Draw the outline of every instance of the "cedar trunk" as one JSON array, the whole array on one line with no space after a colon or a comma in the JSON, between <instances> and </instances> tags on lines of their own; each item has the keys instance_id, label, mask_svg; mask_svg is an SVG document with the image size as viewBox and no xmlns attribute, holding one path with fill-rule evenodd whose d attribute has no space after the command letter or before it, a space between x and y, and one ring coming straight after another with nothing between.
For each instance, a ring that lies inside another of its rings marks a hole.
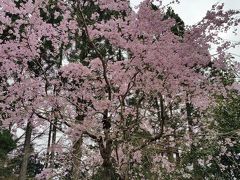
<instances>
[{"instance_id":1,"label":"cedar trunk","mask_svg":"<svg viewBox=\"0 0 240 180\"><path fill-rule=\"evenodd\" d=\"M75 143L73 147L74 151L73 149L73 167L72 178L73 180L77 180L81 179L81 168L80 170L81 164L81 159L82 153L81 149L82 143L82 136L80 136L80 137Z\"/></svg>"},{"instance_id":2,"label":"cedar trunk","mask_svg":"<svg viewBox=\"0 0 240 180\"><path fill-rule=\"evenodd\" d=\"M26 180L27 178L27 170L28 162L31 151L30 145L31 139L32 129L31 124L29 121L27 124L25 139L24 146L23 158L20 170L19 180Z\"/></svg>"}]
</instances>

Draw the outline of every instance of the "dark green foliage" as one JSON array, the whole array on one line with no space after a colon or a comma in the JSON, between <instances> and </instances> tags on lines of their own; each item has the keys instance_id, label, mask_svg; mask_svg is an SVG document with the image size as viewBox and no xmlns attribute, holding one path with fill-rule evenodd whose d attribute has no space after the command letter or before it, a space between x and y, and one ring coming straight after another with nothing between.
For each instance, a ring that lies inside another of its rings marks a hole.
<instances>
[{"instance_id":1,"label":"dark green foliage","mask_svg":"<svg viewBox=\"0 0 240 180\"><path fill-rule=\"evenodd\" d=\"M11 133L7 130L2 130L0 133L0 175L3 176L8 176L12 174L12 169L8 167L5 167L5 164L8 159L7 154L15 148L16 148L16 143L12 138L12 137Z\"/></svg>"},{"instance_id":2,"label":"dark green foliage","mask_svg":"<svg viewBox=\"0 0 240 180\"><path fill-rule=\"evenodd\" d=\"M35 155L31 155L29 159L28 166L28 174L30 177L34 177L42 171L44 166L43 163L42 164L38 156L37 155L36 153Z\"/></svg>"},{"instance_id":3,"label":"dark green foliage","mask_svg":"<svg viewBox=\"0 0 240 180\"><path fill-rule=\"evenodd\" d=\"M175 24L171 29L171 30L175 35L183 37L184 36L185 26L183 21L182 20L174 11L171 7L168 7L166 14L164 17L164 20L167 19L171 18L176 20L175 21L176 23Z\"/></svg>"},{"instance_id":4,"label":"dark green foliage","mask_svg":"<svg viewBox=\"0 0 240 180\"><path fill-rule=\"evenodd\" d=\"M169 6L164 17L163 16L163 20L169 19L173 19L175 20L175 24L171 29L172 32L176 35L182 37L184 36L185 26L184 22L183 21L179 16L179 15L175 13L173 9L170 7ZM159 9L156 5L152 4L151 3L151 8L155 11L159 10Z\"/></svg>"},{"instance_id":5,"label":"dark green foliage","mask_svg":"<svg viewBox=\"0 0 240 180\"><path fill-rule=\"evenodd\" d=\"M226 178L233 179L233 177L240 179L240 156L239 158L240 150L239 132L240 126L240 108L239 110L240 102L240 97L237 93L233 92L231 92L228 97L227 99L219 99L218 107L215 110L215 118L218 123L218 126L216 127L221 135L218 140L226 145L226 139L230 139L235 144L229 145L227 143L226 148L227 148L226 153L220 156L220 163L227 167L225 169L222 173ZM228 152L231 156L227 156Z\"/></svg>"},{"instance_id":6,"label":"dark green foliage","mask_svg":"<svg viewBox=\"0 0 240 180\"><path fill-rule=\"evenodd\" d=\"M7 157L7 154L5 154L3 158L1 156L0 161L0 179L4 177L5 178L19 174L23 156L22 154L19 155L11 158ZM34 154L30 156L28 163L27 171L27 175L29 178L33 178L42 171L44 166L37 154ZM11 148L13 149L16 148L16 143L15 146ZM0 146L1 148L3 147L1 146ZM6 151L5 148L4 151Z\"/></svg>"},{"instance_id":7,"label":"dark green foliage","mask_svg":"<svg viewBox=\"0 0 240 180\"><path fill-rule=\"evenodd\" d=\"M100 167L97 172L92 178L94 180L104 180L102 179L107 180L121 180L121 178L119 174L117 174L114 167L110 167L106 168Z\"/></svg>"},{"instance_id":8,"label":"dark green foliage","mask_svg":"<svg viewBox=\"0 0 240 180\"><path fill-rule=\"evenodd\" d=\"M240 126L240 112L239 108L240 102L240 97L237 93L233 92L229 92L228 97L217 97L217 107L213 111L213 116L214 120L208 127L214 131L216 138L206 132L206 134L203 134L201 140L195 144L195 148L190 151L185 153L181 161L181 165L184 167L195 163L195 167L192 172L185 168L185 171L191 174L195 179L198 177L203 177L211 179L240 179L240 156L239 158L240 150L239 132ZM208 159L208 155L212 157L208 165L200 165L198 162L199 159L206 161ZM227 138L231 142L229 143L227 142ZM222 150L224 147L224 151Z\"/></svg>"},{"instance_id":9,"label":"dark green foliage","mask_svg":"<svg viewBox=\"0 0 240 180\"><path fill-rule=\"evenodd\" d=\"M235 130L240 129L240 108L239 110L240 104L240 96L234 93L233 92L231 96L226 99L223 98L224 97L220 97L221 99L217 100L219 101L219 105L215 110L215 118L219 124L218 129L221 133L227 133Z\"/></svg>"},{"instance_id":10,"label":"dark green foliage","mask_svg":"<svg viewBox=\"0 0 240 180\"><path fill-rule=\"evenodd\" d=\"M107 57L107 59L114 60L118 56L117 60L121 59L121 51L118 47L113 47L108 40L104 37L100 37L93 39L91 39L91 43L86 30L84 30L83 29L81 33L76 33L74 39L75 43L75 47L71 52L69 56L68 61L73 62L80 62L84 65L89 65L89 59L100 57L98 53L100 53L102 57ZM83 24L82 20L82 16L76 9L77 15L77 19L79 23L79 26L82 26L85 22L87 25L92 25L97 22L105 21L105 22L109 20L114 17L119 18L117 17L121 17L124 19L125 15L126 17L126 12L122 12L109 10L108 9L104 10L101 10L97 5L90 1L86 7L86 4L82 10L82 14L84 14L85 20ZM94 20L92 19L92 15L96 12L99 16ZM92 44L93 42L94 44L97 49L93 49ZM72 48L72 44L68 44L68 48ZM76 51L79 50L81 51ZM120 57L119 55L120 52Z\"/></svg>"},{"instance_id":11,"label":"dark green foliage","mask_svg":"<svg viewBox=\"0 0 240 180\"><path fill-rule=\"evenodd\" d=\"M0 133L0 159L6 158L6 155L15 148L16 148L16 143L12 138L12 137L11 133L7 130L2 130Z\"/></svg>"},{"instance_id":12,"label":"dark green foliage","mask_svg":"<svg viewBox=\"0 0 240 180\"><path fill-rule=\"evenodd\" d=\"M59 24L63 18L63 16L61 14L63 13L59 7L58 8L57 3L58 1L56 0L50 0L48 3L47 9L48 7L48 11L47 13L42 9L40 9L40 14L43 19L44 20L48 23L50 23L54 25L59 25ZM57 12L59 13L59 16L57 17L56 18L54 14Z\"/></svg>"}]
</instances>

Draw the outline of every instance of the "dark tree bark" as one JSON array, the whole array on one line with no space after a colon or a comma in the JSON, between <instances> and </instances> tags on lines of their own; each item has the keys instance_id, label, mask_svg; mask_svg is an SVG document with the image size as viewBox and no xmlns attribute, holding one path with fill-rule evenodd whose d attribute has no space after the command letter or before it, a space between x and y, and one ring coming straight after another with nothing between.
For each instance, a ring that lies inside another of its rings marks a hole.
<instances>
[{"instance_id":1,"label":"dark tree bark","mask_svg":"<svg viewBox=\"0 0 240 180\"><path fill-rule=\"evenodd\" d=\"M52 129L52 145L53 147L56 143L56 139L57 129L57 120L55 117L54 122ZM50 167L53 168L54 166L54 159L55 153L53 149L52 149L50 157Z\"/></svg>"},{"instance_id":2,"label":"dark tree bark","mask_svg":"<svg viewBox=\"0 0 240 180\"><path fill-rule=\"evenodd\" d=\"M80 170L81 165L81 161L82 153L81 149L82 143L82 134L81 136L75 143L73 147L74 151L73 149L73 163L72 178L73 180L77 180L81 179L81 168Z\"/></svg>"},{"instance_id":3,"label":"dark tree bark","mask_svg":"<svg viewBox=\"0 0 240 180\"><path fill-rule=\"evenodd\" d=\"M52 125L50 122L49 130L48 139L47 150L46 157L45 168L49 167L48 166L50 153L49 150L50 150L51 142L52 129Z\"/></svg>"},{"instance_id":4,"label":"dark tree bark","mask_svg":"<svg viewBox=\"0 0 240 180\"><path fill-rule=\"evenodd\" d=\"M31 147L30 147L32 131L31 123L29 121L27 124L25 139L24 145L23 158L20 170L19 180L26 180L27 178L27 170L28 162L31 151Z\"/></svg>"}]
</instances>

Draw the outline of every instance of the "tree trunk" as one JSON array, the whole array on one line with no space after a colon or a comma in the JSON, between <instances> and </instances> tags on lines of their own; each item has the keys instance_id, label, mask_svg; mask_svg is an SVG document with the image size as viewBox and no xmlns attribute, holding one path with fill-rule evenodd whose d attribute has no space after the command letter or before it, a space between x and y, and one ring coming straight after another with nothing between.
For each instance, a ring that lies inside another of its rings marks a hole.
<instances>
[{"instance_id":1,"label":"tree trunk","mask_svg":"<svg viewBox=\"0 0 240 180\"><path fill-rule=\"evenodd\" d=\"M170 136L166 138L168 139L167 142L167 147L168 145L167 150L167 155L169 162L174 163L174 159L175 161L174 156L173 151L174 153L173 149L170 145Z\"/></svg>"},{"instance_id":2,"label":"tree trunk","mask_svg":"<svg viewBox=\"0 0 240 180\"><path fill-rule=\"evenodd\" d=\"M29 121L27 124L25 139L24 146L24 151L23 158L20 171L19 180L26 180L27 178L27 170L28 162L31 151L30 145L31 139L32 129L31 124Z\"/></svg>"},{"instance_id":3,"label":"tree trunk","mask_svg":"<svg viewBox=\"0 0 240 180\"><path fill-rule=\"evenodd\" d=\"M101 179L108 180L112 180L117 179L116 176L118 174L116 174L113 166L112 165L111 157L112 147L112 141L109 137L109 130L105 130L105 136L106 140L105 141L106 145L104 146L103 140L101 137L99 141L100 153L103 159L103 163L102 165L103 171L101 177Z\"/></svg>"},{"instance_id":4,"label":"tree trunk","mask_svg":"<svg viewBox=\"0 0 240 180\"><path fill-rule=\"evenodd\" d=\"M192 114L193 112L193 107L191 103L189 102L186 103L187 118L189 130L189 134L191 141L190 147L191 153L195 153L196 151L196 146L194 144L194 136L193 127L194 129L193 118ZM198 170L198 164L196 159L193 159L193 174L194 172L193 177L194 179L199 180L202 178L197 174L196 173Z\"/></svg>"},{"instance_id":5,"label":"tree trunk","mask_svg":"<svg viewBox=\"0 0 240 180\"><path fill-rule=\"evenodd\" d=\"M73 149L73 165L72 178L73 180L77 180L81 179L81 170L80 172L81 168L80 169L81 165L81 159L82 153L81 149L82 143L82 134L80 137L75 143L73 147L74 151Z\"/></svg>"},{"instance_id":6,"label":"tree trunk","mask_svg":"<svg viewBox=\"0 0 240 180\"><path fill-rule=\"evenodd\" d=\"M52 125L50 122L49 130L48 139L47 150L46 157L45 168L49 167L48 166L50 153L49 150L50 152L51 141L52 129Z\"/></svg>"},{"instance_id":7,"label":"tree trunk","mask_svg":"<svg viewBox=\"0 0 240 180\"><path fill-rule=\"evenodd\" d=\"M55 143L56 145L56 140L57 126L57 120L55 117L54 122L52 129L52 145L54 148ZM53 147L52 149L50 159L50 167L53 168L54 168L54 159L55 153Z\"/></svg>"},{"instance_id":8,"label":"tree trunk","mask_svg":"<svg viewBox=\"0 0 240 180\"><path fill-rule=\"evenodd\" d=\"M103 174L102 178L105 180L113 180L114 175L113 168L110 164L106 165L103 165Z\"/></svg>"}]
</instances>

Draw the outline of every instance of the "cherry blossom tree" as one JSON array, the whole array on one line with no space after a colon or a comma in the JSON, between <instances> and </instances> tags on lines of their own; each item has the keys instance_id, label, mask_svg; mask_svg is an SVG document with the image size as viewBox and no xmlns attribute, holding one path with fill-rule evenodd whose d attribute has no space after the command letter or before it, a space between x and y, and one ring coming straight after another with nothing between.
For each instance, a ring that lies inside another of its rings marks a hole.
<instances>
[{"instance_id":1,"label":"cherry blossom tree","mask_svg":"<svg viewBox=\"0 0 240 180\"><path fill-rule=\"evenodd\" d=\"M207 128L207 121L205 117L210 107L215 105L215 96L220 95L226 96L229 89L238 88L237 82L233 86L225 84L221 75L225 72L237 72L238 65L229 60L226 50L236 45L219 38L218 34L238 26L240 21L238 17L239 11L231 10L224 12L222 4L216 4L199 23L191 27L181 27L181 35L176 32L177 22L169 9L166 17L167 7L154 5L152 0L146 0L141 3L137 13L131 9L128 1L122 0L94 0L88 1L66 0L17 1L1 0L0 21L0 67L1 93L0 97L1 119L3 125L11 129L15 128L26 127L24 152L24 156L19 179L26 179L26 171L30 150L31 134L45 127L49 128L49 135L48 144L46 148L45 169L37 178L41 179L62 176L68 170L72 179L88 178L103 179L136 179L154 177L164 177L164 172L172 172L181 165L183 153L196 149L195 142L201 140L198 135L202 128ZM209 51L213 44L218 47L217 54L213 56ZM196 162L192 162L192 167L196 169ZM57 138L58 133L62 133L62 138ZM143 172L146 167L150 172Z\"/></svg>"}]
</instances>

